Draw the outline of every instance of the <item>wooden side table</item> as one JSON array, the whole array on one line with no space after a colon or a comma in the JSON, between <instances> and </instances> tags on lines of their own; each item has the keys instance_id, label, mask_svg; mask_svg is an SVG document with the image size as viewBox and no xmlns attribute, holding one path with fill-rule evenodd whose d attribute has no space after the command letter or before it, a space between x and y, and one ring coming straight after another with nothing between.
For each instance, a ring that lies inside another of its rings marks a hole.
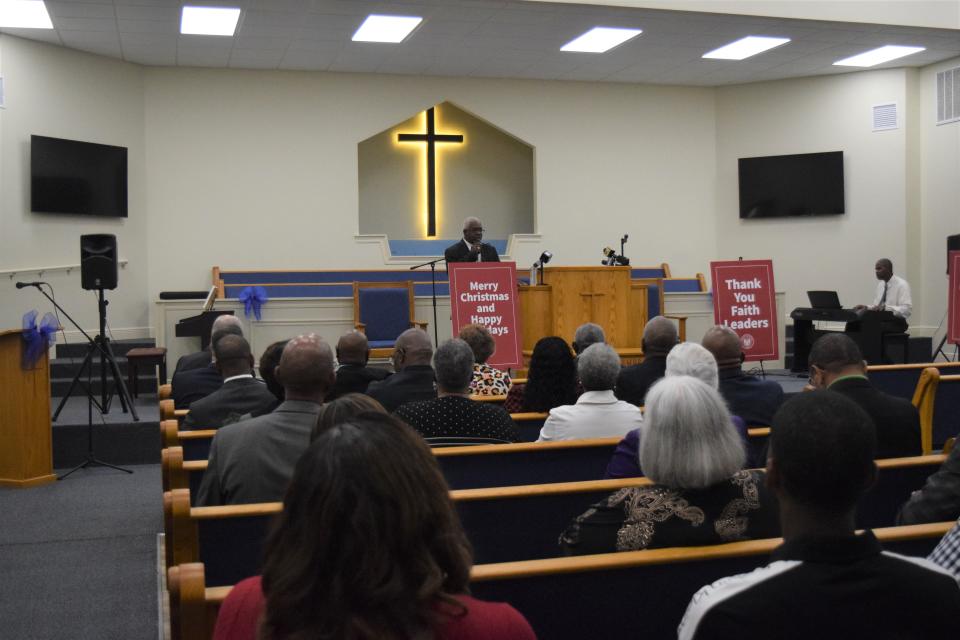
<instances>
[{"instance_id":1,"label":"wooden side table","mask_svg":"<svg viewBox=\"0 0 960 640\"><path fill-rule=\"evenodd\" d=\"M152 347L150 348L135 348L128 351L126 355L128 370L128 385L131 396L135 398L138 397L138 370L141 365L150 367L159 366L158 386L165 384L167 380L166 363L166 355L167 349L163 347Z\"/></svg>"}]
</instances>

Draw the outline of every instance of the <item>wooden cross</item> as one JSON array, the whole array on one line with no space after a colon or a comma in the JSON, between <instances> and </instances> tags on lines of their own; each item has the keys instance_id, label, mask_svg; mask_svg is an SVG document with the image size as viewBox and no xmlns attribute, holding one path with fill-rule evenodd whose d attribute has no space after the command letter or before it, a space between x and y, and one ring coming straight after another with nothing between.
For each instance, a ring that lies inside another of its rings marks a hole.
<instances>
[{"instance_id":1,"label":"wooden cross","mask_svg":"<svg viewBox=\"0 0 960 640\"><path fill-rule=\"evenodd\" d=\"M435 119L434 108L432 107L426 110L427 122L427 131L423 133L398 133L398 142L425 142L427 146L426 168L427 172L427 207L428 211L427 230L427 237L436 237L436 185L435 144L438 142L463 143L464 135L454 134L436 134L435 129Z\"/></svg>"}]
</instances>

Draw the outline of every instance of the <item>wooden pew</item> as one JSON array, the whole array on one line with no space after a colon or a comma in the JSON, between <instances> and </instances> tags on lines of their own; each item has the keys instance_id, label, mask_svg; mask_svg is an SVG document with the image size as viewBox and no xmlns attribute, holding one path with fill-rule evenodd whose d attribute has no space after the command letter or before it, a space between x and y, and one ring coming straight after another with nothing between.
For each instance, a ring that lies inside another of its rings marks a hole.
<instances>
[{"instance_id":1,"label":"wooden pew","mask_svg":"<svg viewBox=\"0 0 960 640\"><path fill-rule=\"evenodd\" d=\"M169 384L163 384L158 387L158 401L167 399L171 398L172 392L172 385L168 383Z\"/></svg>"},{"instance_id":2,"label":"wooden pew","mask_svg":"<svg viewBox=\"0 0 960 640\"><path fill-rule=\"evenodd\" d=\"M470 399L477 402L494 404L499 406L503 405L506 399L506 394L501 395L471 395Z\"/></svg>"},{"instance_id":3,"label":"wooden pew","mask_svg":"<svg viewBox=\"0 0 960 640\"><path fill-rule=\"evenodd\" d=\"M511 417L518 427L520 435L518 442L535 442L539 437L540 431L549 413L512 413Z\"/></svg>"},{"instance_id":4,"label":"wooden pew","mask_svg":"<svg viewBox=\"0 0 960 640\"><path fill-rule=\"evenodd\" d=\"M781 538L700 547L672 548L565 558L556 558L474 566L471 573L471 593L480 599L509 602L525 615L541 640L556 638L599 638L620 637L625 629L636 630L646 639L676 638L676 628L691 597L699 588L722 577L751 570L768 563L770 552L783 542ZM172 633L179 640L206 640L212 637L217 611L233 586L207 586L205 566L199 562L169 567L168 576ZM955 522L938 523L873 529L885 549L909 555L926 555Z\"/></svg>"},{"instance_id":5,"label":"wooden pew","mask_svg":"<svg viewBox=\"0 0 960 640\"><path fill-rule=\"evenodd\" d=\"M910 400L914 398L923 370L929 368L936 368L942 377L953 374L960 374L960 363L950 362L925 363L896 365L874 365L867 368L869 378L874 386L884 392ZM939 391L935 397L932 421L932 438L931 449L940 448L947 438L957 435L957 425L955 416L960 415L960 387L952 385L949 389Z\"/></svg>"},{"instance_id":6,"label":"wooden pew","mask_svg":"<svg viewBox=\"0 0 960 640\"><path fill-rule=\"evenodd\" d=\"M572 519L617 489L650 484L647 478L632 478L451 491L451 495L475 552L476 561L484 563L550 557L558 553L557 537ZM204 561L211 584L229 584L254 573L269 520L283 508L280 502L216 507L191 507L189 491L181 489L170 491L171 526L167 539L174 551L174 564ZM899 507L946 458L943 454L877 461L879 472L877 485L862 499L857 516L859 527L882 527L893 523Z\"/></svg>"}]
</instances>

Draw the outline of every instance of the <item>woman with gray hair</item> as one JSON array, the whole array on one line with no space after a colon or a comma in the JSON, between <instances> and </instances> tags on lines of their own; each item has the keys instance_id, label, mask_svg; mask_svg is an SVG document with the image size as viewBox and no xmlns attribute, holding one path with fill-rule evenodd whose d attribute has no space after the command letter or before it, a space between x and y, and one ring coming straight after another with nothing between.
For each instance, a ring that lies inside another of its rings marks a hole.
<instances>
[{"instance_id":1,"label":"woman with gray hair","mask_svg":"<svg viewBox=\"0 0 960 640\"><path fill-rule=\"evenodd\" d=\"M663 547L703 545L780 535L776 501L765 487L762 472L741 470L746 457L742 442L733 426L727 406L717 391L701 381L688 375L663 378L648 392L640 458L640 463L653 484L623 489L596 504L573 521L560 537L561 548L568 556Z\"/></svg>"},{"instance_id":2,"label":"woman with gray hair","mask_svg":"<svg viewBox=\"0 0 960 640\"><path fill-rule=\"evenodd\" d=\"M666 376L688 375L699 379L714 389L718 389L719 382L718 367L713 354L699 344L688 342L678 344L671 349L666 358L665 371ZM607 467L605 478L615 478L638 477L643 475L639 462L640 428L627 433L618 445ZM732 421L745 445L747 444L747 426L739 416L731 416Z\"/></svg>"}]
</instances>

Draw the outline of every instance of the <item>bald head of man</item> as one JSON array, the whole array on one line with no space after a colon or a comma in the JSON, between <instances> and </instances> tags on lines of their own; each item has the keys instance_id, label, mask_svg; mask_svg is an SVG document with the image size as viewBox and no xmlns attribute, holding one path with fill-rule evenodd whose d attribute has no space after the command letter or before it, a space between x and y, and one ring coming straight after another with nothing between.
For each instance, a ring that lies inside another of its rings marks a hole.
<instances>
[{"instance_id":1,"label":"bald head of man","mask_svg":"<svg viewBox=\"0 0 960 640\"><path fill-rule=\"evenodd\" d=\"M346 365L344 364L365 366L369 358L369 345L367 337L361 332L357 331L353 331L341 336L338 341L336 348L336 354L337 360L340 365Z\"/></svg>"},{"instance_id":2,"label":"bald head of man","mask_svg":"<svg viewBox=\"0 0 960 640\"><path fill-rule=\"evenodd\" d=\"M286 401L296 400L321 403L335 382L334 355L329 345L316 334L300 335L289 341L285 347L275 371L275 376L284 388Z\"/></svg>"},{"instance_id":3,"label":"bald head of man","mask_svg":"<svg viewBox=\"0 0 960 640\"><path fill-rule=\"evenodd\" d=\"M229 327L235 327L241 330L238 335L242 335L242 324L239 318L232 314L218 316L211 325L211 337L216 332L227 329Z\"/></svg>"},{"instance_id":4,"label":"bald head of man","mask_svg":"<svg viewBox=\"0 0 960 640\"><path fill-rule=\"evenodd\" d=\"M656 316L648 321L644 328L642 340L642 344L645 355L666 355L677 344L679 339L676 327L672 321L662 316Z\"/></svg>"},{"instance_id":5,"label":"bald head of man","mask_svg":"<svg viewBox=\"0 0 960 640\"><path fill-rule=\"evenodd\" d=\"M719 369L738 367L742 364L744 358L741 347L739 336L730 327L716 325L707 330L701 342L702 346L712 353L717 362Z\"/></svg>"},{"instance_id":6,"label":"bald head of man","mask_svg":"<svg viewBox=\"0 0 960 640\"><path fill-rule=\"evenodd\" d=\"M428 335L425 331L417 328L412 328L403 332L397 339L394 350L393 359L394 370L399 371L409 366L424 365L431 365L433 353L432 344Z\"/></svg>"}]
</instances>

